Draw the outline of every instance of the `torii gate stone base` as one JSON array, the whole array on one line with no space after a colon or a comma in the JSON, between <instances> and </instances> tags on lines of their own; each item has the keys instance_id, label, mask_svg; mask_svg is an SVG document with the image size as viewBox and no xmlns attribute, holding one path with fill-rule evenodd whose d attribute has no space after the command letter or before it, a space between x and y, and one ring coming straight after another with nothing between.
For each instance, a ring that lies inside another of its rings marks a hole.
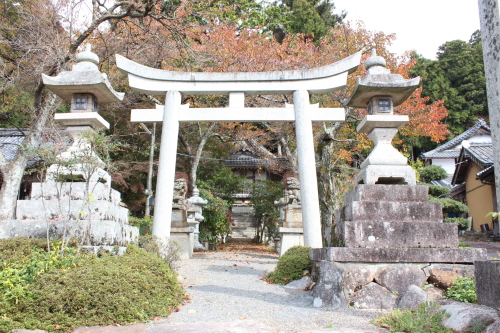
<instances>
[{"instance_id":1,"label":"torii gate stone base","mask_svg":"<svg viewBox=\"0 0 500 333\"><path fill-rule=\"evenodd\" d=\"M323 248L322 240L312 125L313 121L345 121L344 108L320 108L309 103L310 94L318 94L336 91L345 87L348 74L356 70L360 63L361 51L351 56L330 65L314 69L290 71L266 72L206 73L173 72L146 67L116 54L118 68L128 75L130 87L134 90L153 95L166 95L165 105L151 110L132 110L131 122L163 122L156 193L156 203L152 233L161 239L169 239L171 231L171 217L176 160L178 132L180 122L203 122L218 121L222 122L295 121L302 204L304 245L314 248ZM244 108L245 95L270 95L272 94L293 94L294 105L283 108ZM189 105L181 105L181 95L229 95L229 106L225 108L189 108Z\"/></svg>"}]
</instances>

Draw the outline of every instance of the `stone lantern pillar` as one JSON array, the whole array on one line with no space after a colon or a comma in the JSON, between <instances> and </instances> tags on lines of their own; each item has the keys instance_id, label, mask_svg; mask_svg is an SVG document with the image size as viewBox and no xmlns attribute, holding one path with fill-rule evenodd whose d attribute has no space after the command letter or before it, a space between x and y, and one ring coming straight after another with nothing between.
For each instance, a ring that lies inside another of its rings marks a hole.
<instances>
[{"instance_id":1,"label":"stone lantern pillar","mask_svg":"<svg viewBox=\"0 0 500 333\"><path fill-rule=\"evenodd\" d=\"M77 64L73 66L72 71L63 71L58 76L53 77L42 74L42 79L47 88L64 100L70 103L70 113L55 113L56 122L66 127L66 130L73 139L73 144L61 157L68 160L73 157L88 153L90 144L81 136L84 132L102 129L109 129L109 123L99 115L99 104L105 103L120 102L124 97L124 93L116 92L109 82L105 73L101 73L98 68L99 60L98 56L91 52L91 48L88 44L86 50L76 55ZM48 169L48 179L53 178L56 172L62 172L75 175L80 175L85 178L90 177L89 181L97 181L103 178L109 186L111 179L108 173L100 168L91 175L87 174L76 166L62 171L60 166L54 165ZM103 163L97 155L91 158L103 167Z\"/></svg>"},{"instance_id":2,"label":"stone lantern pillar","mask_svg":"<svg viewBox=\"0 0 500 333\"><path fill-rule=\"evenodd\" d=\"M208 201L200 197L198 188L195 186L193 190L193 196L188 199L187 222L189 227L194 227L193 240L193 251L202 251L207 250L203 246L199 241L199 225L204 219L202 214L203 208L208 202Z\"/></svg>"},{"instance_id":3,"label":"stone lantern pillar","mask_svg":"<svg viewBox=\"0 0 500 333\"><path fill-rule=\"evenodd\" d=\"M43 182L32 183L31 200L18 200L16 213L19 219L26 221L22 228L27 231L20 234L26 237L46 237L47 233L52 237L75 237L84 245L96 250L103 246L112 249L116 246L125 246L139 237L139 228L128 225L128 209L120 205L121 197L119 192L111 188L111 177L104 168L104 163L93 151L90 143L82 134L87 131L109 128L109 123L100 116L98 110L99 103L121 102L125 94L116 92L109 83L106 74L101 73L98 68L99 60L98 56L90 51L90 45L87 50L76 55L76 62L71 71L64 71L53 77L42 74L43 82L51 91L70 104L70 113L55 113L55 120L64 127L71 138L72 145L59 155L60 164L51 165ZM48 229L40 227L40 221L48 221Z\"/></svg>"},{"instance_id":4,"label":"stone lantern pillar","mask_svg":"<svg viewBox=\"0 0 500 333\"><path fill-rule=\"evenodd\" d=\"M358 78L356 87L346 106L358 108L368 108L368 113L356 129L360 133L367 133L369 138L376 144L373 151L361 165L361 170L356 179L358 184L403 184L416 185L415 173L413 169L407 165L407 158L394 148L391 143L399 128L406 124L409 120L408 116L400 115L394 115L393 108L403 103L414 91L418 86L420 78L404 79L400 74L391 74L390 70L386 68L386 62L384 58L377 56L374 49L371 57L366 60L365 65L368 73L362 78Z\"/></svg>"}]
</instances>

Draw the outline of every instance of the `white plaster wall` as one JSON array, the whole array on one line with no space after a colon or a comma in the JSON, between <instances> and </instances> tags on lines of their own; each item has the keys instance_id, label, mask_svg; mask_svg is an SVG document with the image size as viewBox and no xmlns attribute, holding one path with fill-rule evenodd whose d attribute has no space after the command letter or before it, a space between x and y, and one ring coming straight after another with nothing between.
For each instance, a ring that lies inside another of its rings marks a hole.
<instances>
[{"instance_id":1,"label":"white plaster wall","mask_svg":"<svg viewBox=\"0 0 500 333\"><path fill-rule=\"evenodd\" d=\"M432 162L433 165L438 165L444 168L449 175L453 175L455 170L455 159L433 159Z\"/></svg>"},{"instance_id":2,"label":"white plaster wall","mask_svg":"<svg viewBox=\"0 0 500 333\"><path fill-rule=\"evenodd\" d=\"M485 134L481 135L476 135L468 139L467 141L471 143L490 143L492 142L492 138L491 135L488 135Z\"/></svg>"}]
</instances>

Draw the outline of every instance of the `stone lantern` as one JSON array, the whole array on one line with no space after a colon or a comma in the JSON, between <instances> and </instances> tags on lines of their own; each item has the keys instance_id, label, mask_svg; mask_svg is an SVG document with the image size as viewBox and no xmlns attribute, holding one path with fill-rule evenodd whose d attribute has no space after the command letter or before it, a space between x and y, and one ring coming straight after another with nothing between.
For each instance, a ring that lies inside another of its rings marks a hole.
<instances>
[{"instance_id":1,"label":"stone lantern","mask_svg":"<svg viewBox=\"0 0 500 333\"><path fill-rule=\"evenodd\" d=\"M63 158L69 159L73 156L81 154L89 148L89 143L81 137L84 132L102 129L109 129L109 123L100 116L98 112L99 104L106 103L120 102L124 97L124 93L116 92L110 84L106 74L100 72L98 68L99 60L98 56L90 50L90 45L87 45L86 50L76 55L77 64L73 66L72 71L63 71L57 76L53 77L42 74L43 81L47 88L64 100L70 103L70 113L56 113L55 118L56 122L66 127L66 131L69 133L73 140L72 146L60 156ZM108 183L110 180L109 174L103 170L100 170L91 177L105 179ZM56 171L56 167L60 173L62 168L54 165L47 172L49 179ZM73 174L79 174L84 177L86 177L85 173L80 170L73 169L64 171ZM94 159L103 166L102 162L97 156L93 156Z\"/></svg>"},{"instance_id":2,"label":"stone lantern","mask_svg":"<svg viewBox=\"0 0 500 333\"><path fill-rule=\"evenodd\" d=\"M121 205L121 196L119 192L111 188L111 178L108 172L103 169L104 163L98 156L92 153L91 144L82 134L86 132L109 128L109 124L98 113L99 103L120 102L125 94L116 92L109 83L107 76L98 70L99 59L87 45L87 50L76 55L77 63L71 71L64 71L54 77L41 74L46 87L71 105L69 113L55 113L55 121L65 127L73 142L70 147L59 155L60 164L53 164L48 168L46 178L41 182L32 183L31 199L27 200L18 200L16 212L18 219L27 221L22 228L31 232L25 237L44 237L48 235L55 238L74 237L90 250L97 251L102 247L115 252L115 246L123 247L118 251L123 253L125 245L137 240L139 229L128 224L128 209ZM41 224L40 220L50 222Z\"/></svg>"},{"instance_id":3,"label":"stone lantern","mask_svg":"<svg viewBox=\"0 0 500 333\"><path fill-rule=\"evenodd\" d=\"M369 138L376 144L371 153L361 165L361 170L356 179L358 184L399 184L416 185L415 171L407 163L407 158L394 148L391 142L400 127L408 123L409 119L407 115L394 115L393 108L403 103L415 90L419 84L420 78L404 79L400 74L391 74L390 70L386 68L386 62L384 58L377 56L374 49L371 57L366 60L365 65L367 72L363 78L358 78L355 89L346 106L358 108L368 108L368 113L356 129L360 133L367 133Z\"/></svg>"}]
</instances>

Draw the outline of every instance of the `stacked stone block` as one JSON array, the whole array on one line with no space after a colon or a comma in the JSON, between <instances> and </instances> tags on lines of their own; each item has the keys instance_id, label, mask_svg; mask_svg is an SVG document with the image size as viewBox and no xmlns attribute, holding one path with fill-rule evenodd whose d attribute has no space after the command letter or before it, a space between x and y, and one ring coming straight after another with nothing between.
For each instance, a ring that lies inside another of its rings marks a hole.
<instances>
[{"instance_id":1,"label":"stacked stone block","mask_svg":"<svg viewBox=\"0 0 500 333\"><path fill-rule=\"evenodd\" d=\"M311 249L311 258L314 263L313 276L317 283L313 290L316 306L345 307L388 309L396 307L411 286L423 287L425 283L436 283L435 276L451 272L455 276L473 276L472 262L486 258L486 251L482 249L466 249L458 248L458 231L456 223L443 223L441 205L428 202L428 187L420 185L372 185L362 184L346 194L344 206L338 214L335 223L335 240L337 247ZM398 283L385 283L386 280Z\"/></svg>"},{"instance_id":2,"label":"stacked stone block","mask_svg":"<svg viewBox=\"0 0 500 333\"><path fill-rule=\"evenodd\" d=\"M86 182L62 183L51 181L40 183L32 183L31 200L17 200L16 220L3 221L0 234L0 238L22 237L35 238L46 238L48 228L50 237L58 238L65 234L80 239L85 245L94 246L112 246L117 245L124 246L136 240L139 234L138 228L128 225L128 209L120 205L121 199L120 193L112 188L106 183L91 183L88 187Z\"/></svg>"}]
</instances>

